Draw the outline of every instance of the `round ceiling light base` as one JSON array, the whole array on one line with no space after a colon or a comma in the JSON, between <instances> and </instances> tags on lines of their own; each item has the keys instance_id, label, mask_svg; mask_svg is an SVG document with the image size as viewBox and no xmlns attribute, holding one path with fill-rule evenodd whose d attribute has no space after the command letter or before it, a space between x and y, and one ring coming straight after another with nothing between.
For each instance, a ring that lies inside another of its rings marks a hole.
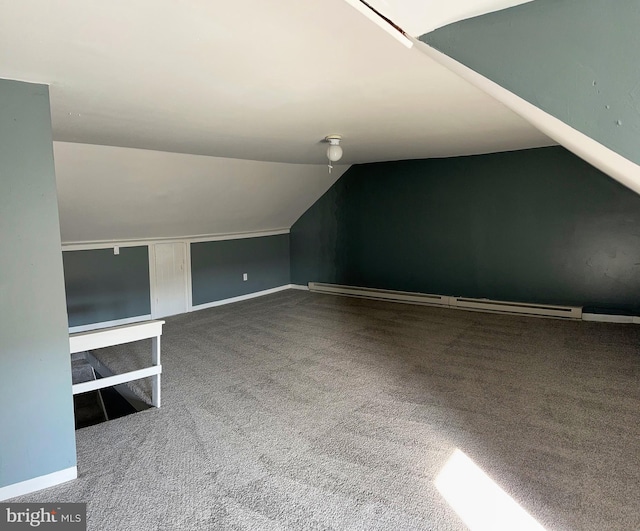
<instances>
[{"instance_id":1,"label":"round ceiling light base","mask_svg":"<svg viewBox=\"0 0 640 531\"><path fill-rule=\"evenodd\" d=\"M330 144L327 150L327 157L330 162L336 162L341 159L343 154L343 150L340 144L342 137L341 135L329 135L324 139Z\"/></svg>"}]
</instances>

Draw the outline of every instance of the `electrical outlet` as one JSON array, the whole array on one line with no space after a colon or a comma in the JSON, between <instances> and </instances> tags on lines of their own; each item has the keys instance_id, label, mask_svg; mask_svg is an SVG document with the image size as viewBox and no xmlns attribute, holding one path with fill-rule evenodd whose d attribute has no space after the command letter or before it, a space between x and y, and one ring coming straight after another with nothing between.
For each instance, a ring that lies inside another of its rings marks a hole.
<instances>
[{"instance_id":1,"label":"electrical outlet","mask_svg":"<svg viewBox=\"0 0 640 531\"><path fill-rule=\"evenodd\" d=\"M248 279L248 275L247 273L243 273L243 281L247 281Z\"/></svg>"},{"instance_id":2,"label":"electrical outlet","mask_svg":"<svg viewBox=\"0 0 640 531\"><path fill-rule=\"evenodd\" d=\"M120 253L120 251L119 246L115 245L113 249L114 255L119 255Z\"/></svg>"}]
</instances>

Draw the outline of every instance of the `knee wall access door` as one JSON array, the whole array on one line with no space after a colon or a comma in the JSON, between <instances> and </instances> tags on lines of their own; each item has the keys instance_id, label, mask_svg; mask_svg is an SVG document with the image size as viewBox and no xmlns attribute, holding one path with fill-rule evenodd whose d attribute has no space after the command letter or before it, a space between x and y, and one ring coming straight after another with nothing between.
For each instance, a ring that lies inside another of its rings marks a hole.
<instances>
[{"instance_id":1,"label":"knee wall access door","mask_svg":"<svg viewBox=\"0 0 640 531\"><path fill-rule=\"evenodd\" d=\"M158 318L187 312L188 308L187 255L186 242L176 243L156 243L151 246L150 260L152 284L151 289L151 298L152 318Z\"/></svg>"}]
</instances>

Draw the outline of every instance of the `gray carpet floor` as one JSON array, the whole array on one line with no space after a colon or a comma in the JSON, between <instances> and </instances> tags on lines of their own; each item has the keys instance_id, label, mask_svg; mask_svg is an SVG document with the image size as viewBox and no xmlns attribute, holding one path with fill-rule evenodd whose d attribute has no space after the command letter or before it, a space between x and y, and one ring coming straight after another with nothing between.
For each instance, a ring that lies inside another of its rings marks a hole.
<instances>
[{"instance_id":1,"label":"gray carpet floor","mask_svg":"<svg viewBox=\"0 0 640 531\"><path fill-rule=\"evenodd\" d=\"M253 300L167 319L163 340L163 406L77 431L79 480L13 500L88 502L89 530L301 529L466 529L435 487L434 480L455 449L460 449L547 529L640 530L640 327L487 314L330 296L292 290ZM149 343L96 351L98 357L119 371L145 366L150 358ZM138 392L148 395L148 387L138 387Z\"/></svg>"}]
</instances>

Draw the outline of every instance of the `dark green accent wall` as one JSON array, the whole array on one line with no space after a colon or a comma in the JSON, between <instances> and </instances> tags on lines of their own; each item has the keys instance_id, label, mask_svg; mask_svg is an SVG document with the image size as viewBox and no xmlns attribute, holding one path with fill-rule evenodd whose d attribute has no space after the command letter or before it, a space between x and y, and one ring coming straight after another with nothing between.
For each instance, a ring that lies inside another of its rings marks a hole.
<instances>
[{"instance_id":1,"label":"dark green accent wall","mask_svg":"<svg viewBox=\"0 0 640 531\"><path fill-rule=\"evenodd\" d=\"M637 51L640 47L640 3L636 0L537 0L516 7L456 23L422 36L421 40L469 67L635 163L640 164L640 63L637 59Z\"/></svg>"},{"instance_id":2,"label":"dark green accent wall","mask_svg":"<svg viewBox=\"0 0 640 531\"><path fill-rule=\"evenodd\" d=\"M291 233L291 283L300 284L315 281L428 293L514 301L580 305L590 311L639 313L640 309L640 197L563 148L557 147L477 156L355 165L292 226Z\"/></svg>"},{"instance_id":3,"label":"dark green accent wall","mask_svg":"<svg viewBox=\"0 0 640 531\"><path fill-rule=\"evenodd\" d=\"M63 253L65 281L69 327L122 319L151 314L148 246L137 247L120 247L120 253L115 256L112 248L91 250L67 251Z\"/></svg>"},{"instance_id":4,"label":"dark green accent wall","mask_svg":"<svg viewBox=\"0 0 640 531\"><path fill-rule=\"evenodd\" d=\"M192 284L193 305L203 304L282 286L290 283L289 234L209 242L191 243ZM248 274L248 281L242 281L243 272Z\"/></svg>"},{"instance_id":5,"label":"dark green accent wall","mask_svg":"<svg viewBox=\"0 0 640 531\"><path fill-rule=\"evenodd\" d=\"M53 153L48 87L0 79L0 488L70 468L76 465L75 439L69 346Z\"/></svg>"}]
</instances>

